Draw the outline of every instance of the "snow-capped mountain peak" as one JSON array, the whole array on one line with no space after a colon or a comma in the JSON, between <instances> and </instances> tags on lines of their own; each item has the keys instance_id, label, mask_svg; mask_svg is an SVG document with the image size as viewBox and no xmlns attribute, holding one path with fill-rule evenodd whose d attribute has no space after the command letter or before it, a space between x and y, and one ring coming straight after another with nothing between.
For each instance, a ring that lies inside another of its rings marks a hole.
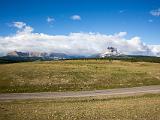
<instances>
[{"instance_id":1,"label":"snow-capped mountain peak","mask_svg":"<svg viewBox=\"0 0 160 120\"><path fill-rule=\"evenodd\" d=\"M105 57L114 56L118 56L122 54L117 50L117 48L112 47L108 47L104 52L100 54L100 57L104 58Z\"/></svg>"}]
</instances>

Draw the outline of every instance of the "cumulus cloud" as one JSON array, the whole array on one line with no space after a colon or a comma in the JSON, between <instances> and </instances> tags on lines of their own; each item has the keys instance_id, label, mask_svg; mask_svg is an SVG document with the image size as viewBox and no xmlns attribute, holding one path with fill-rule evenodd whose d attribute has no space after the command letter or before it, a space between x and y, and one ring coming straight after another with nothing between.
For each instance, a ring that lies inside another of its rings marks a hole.
<instances>
[{"instance_id":1,"label":"cumulus cloud","mask_svg":"<svg viewBox=\"0 0 160 120\"><path fill-rule=\"evenodd\" d=\"M1 35L0 40L0 54L3 55L11 51L22 51L27 52L32 51L37 52L57 52L75 55L90 55L99 53L103 53L107 48L109 46L116 47L120 52L124 54L139 55L151 55L160 56L160 45L147 45L141 41L141 38L137 36L133 37L134 38L126 39L125 37L127 34L127 32L122 32L116 33L112 35L109 35L97 33L71 33L67 35L50 35L42 33L35 33L33 32L33 28L25 24L24 23L23 27L17 27L18 31L15 35L3 37Z\"/></svg>"},{"instance_id":2,"label":"cumulus cloud","mask_svg":"<svg viewBox=\"0 0 160 120\"><path fill-rule=\"evenodd\" d=\"M34 29L31 27L27 25L25 24L27 23L21 22L13 22L11 26L11 27L15 27L19 30L17 30L17 34L24 34L31 33Z\"/></svg>"},{"instance_id":3,"label":"cumulus cloud","mask_svg":"<svg viewBox=\"0 0 160 120\"><path fill-rule=\"evenodd\" d=\"M77 15L73 15L72 17L71 15L71 19L74 20L81 20L81 16Z\"/></svg>"},{"instance_id":4,"label":"cumulus cloud","mask_svg":"<svg viewBox=\"0 0 160 120\"><path fill-rule=\"evenodd\" d=\"M21 29L26 26L26 23L22 22L13 22L13 26L17 28Z\"/></svg>"},{"instance_id":5,"label":"cumulus cloud","mask_svg":"<svg viewBox=\"0 0 160 120\"><path fill-rule=\"evenodd\" d=\"M49 23L52 23L56 20L52 17L47 17L46 21Z\"/></svg>"},{"instance_id":6,"label":"cumulus cloud","mask_svg":"<svg viewBox=\"0 0 160 120\"><path fill-rule=\"evenodd\" d=\"M153 10L150 11L150 13L151 15L156 16L160 16L160 8L157 9Z\"/></svg>"},{"instance_id":7,"label":"cumulus cloud","mask_svg":"<svg viewBox=\"0 0 160 120\"><path fill-rule=\"evenodd\" d=\"M127 32L120 32L119 31L118 36L122 37L127 35Z\"/></svg>"}]
</instances>

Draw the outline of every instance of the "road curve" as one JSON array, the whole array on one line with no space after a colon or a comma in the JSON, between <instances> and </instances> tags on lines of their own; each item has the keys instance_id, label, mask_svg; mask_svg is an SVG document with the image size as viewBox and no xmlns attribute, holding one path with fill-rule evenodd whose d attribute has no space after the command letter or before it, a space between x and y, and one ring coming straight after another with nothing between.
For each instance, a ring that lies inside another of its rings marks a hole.
<instances>
[{"instance_id":1,"label":"road curve","mask_svg":"<svg viewBox=\"0 0 160 120\"><path fill-rule=\"evenodd\" d=\"M111 89L103 90L87 91L80 91L74 92L76 91L66 92L47 92L31 93L12 93L0 94L0 100L11 100L32 99L49 99L62 98L77 97L81 97L98 96L104 95L107 96L123 96L138 95L148 93L160 93L160 85L155 85L153 86L145 86L141 87L125 88L121 88Z\"/></svg>"}]
</instances>

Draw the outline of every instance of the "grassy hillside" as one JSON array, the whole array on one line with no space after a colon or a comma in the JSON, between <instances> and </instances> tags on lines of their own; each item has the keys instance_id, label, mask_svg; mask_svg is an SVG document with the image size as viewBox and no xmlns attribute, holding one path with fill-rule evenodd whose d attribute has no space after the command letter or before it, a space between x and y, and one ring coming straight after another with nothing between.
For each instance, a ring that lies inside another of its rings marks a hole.
<instances>
[{"instance_id":1,"label":"grassy hillside","mask_svg":"<svg viewBox=\"0 0 160 120\"><path fill-rule=\"evenodd\" d=\"M110 88L131 87L136 86L151 85L155 85L160 84L160 63L138 62L134 62L116 61L110 62L107 60L67 60L65 61L56 61L28 62L24 63L4 64L0 64L0 92L28 92L51 91L62 91L83 90L106 89Z\"/></svg>"},{"instance_id":2,"label":"grassy hillside","mask_svg":"<svg viewBox=\"0 0 160 120\"><path fill-rule=\"evenodd\" d=\"M52 100L30 100L28 101L24 100L18 101L0 102L0 119L3 120L160 120L160 96L159 94L155 95L147 95L134 97L118 98L112 98L108 99L104 97L84 98L79 98L73 99L75 98Z\"/></svg>"}]
</instances>

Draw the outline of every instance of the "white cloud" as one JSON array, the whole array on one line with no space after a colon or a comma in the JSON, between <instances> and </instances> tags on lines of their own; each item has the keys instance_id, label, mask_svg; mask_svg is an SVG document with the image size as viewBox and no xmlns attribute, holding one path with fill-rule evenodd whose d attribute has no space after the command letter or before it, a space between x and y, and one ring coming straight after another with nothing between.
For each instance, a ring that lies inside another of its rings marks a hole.
<instances>
[{"instance_id":1,"label":"white cloud","mask_svg":"<svg viewBox=\"0 0 160 120\"><path fill-rule=\"evenodd\" d=\"M119 31L118 36L122 37L127 35L127 32L120 32Z\"/></svg>"},{"instance_id":2,"label":"white cloud","mask_svg":"<svg viewBox=\"0 0 160 120\"><path fill-rule=\"evenodd\" d=\"M21 29L27 25L23 22L13 22L13 26L19 29Z\"/></svg>"},{"instance_id":3,"label":"white cloud","mask_svg":"<svg viewBox=\"0 0 160 120\"><path fill-rule=\"evenodd\" d=\"M72 17L71 15L71 19L74 20L81 20L81 16L77 15L73 15Z\"/></svg>"},{"instance_id":4,"label":"white cloud","mask_svg":"<svg viewBox=\"0 0 160 120\"><path fill-rule=\"evenodd\" d=\"M128 39L124 38L127 34L127 32L122 32L116 33L112 35L109 35L97 33L71 33L67 35L51 35L40 33L34 33L32 27L28 26L25 24L22 28L20 27L15 35L11 36L8 36L4 37L0 36L0 55L4 55L9 52L14 50L21 51L27 51L54 52L58 52L70 54L86 55L90 55L104 52L107 48L108 46L112 46L117 48L120 51L125 54L140 55L151 55L160 56L160 45L147 45L141 41L141 38L136 36L132 38Z\"/></svg>"},{"instance_id":5,"label":"white cloud","mask_svg":"<svg viewBox=\"0 0 160 120\"><path fill-rule=\"evenodd\" d=\"M160 45L149 45L149 47L152 51L153 54L151 55L158 56L160 57Z\"/></svg>"},{"instance_id":6,"label":"white cloud","mask_svg":"<svg viewBox=\"0 0 160 120\"><path fill-rule=\"evenodd\" d=\"M156 16L160 16L160 8L159 8L155 10L151 10L150 13L151 15Z\"/></svg>"},{"instance_id":7,"label":"white cloud","mask_svg":"<svg viewBox=\"0 0 160 120\"><path fill-rule=\"evenodd\" d=\"M52 23L56 20L52 17L47 17L46 21L49 23Z\"/></svg>"},{"instance_id":8,"label":"white cloud","mask_svg":"<svg viewBox=\"0 0 160 120\"><path fill-rule=\"evenodd\" d=\"M13 25L10 27L14 27L18 28L17 34L26 34L31 33L34 29L31 27L26 25L26 23L22 22L13 22Z\"/></svg>"}]
</instances>

